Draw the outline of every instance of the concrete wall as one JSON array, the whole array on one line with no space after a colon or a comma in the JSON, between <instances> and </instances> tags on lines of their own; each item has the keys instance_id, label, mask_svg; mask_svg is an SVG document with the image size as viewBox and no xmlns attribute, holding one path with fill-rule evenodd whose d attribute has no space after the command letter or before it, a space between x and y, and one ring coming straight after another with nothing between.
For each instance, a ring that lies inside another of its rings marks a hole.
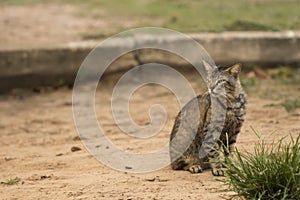
<instances>
[{"instance_id":1,"label":"concrete wall","mask_svg":"<svg viewBox=\"0 0 300 200\"><path fill-rule=\"evenodd\" d=\"M32 87L42 85L49 85L54 84L62 80L67 83L72 83L81 64L90 51L98 44L94 43L86 43L82 42L69 44L62 48L50 49L42 49L11 51L0 51L0 92L7 91L12 88L25 87ZM227 65L239 62L245 64L254 63L262 66L282 64L295 64L300 65L300 32L281 32L277 33L263 32L227 32L223 33L205 33L189 35L204 47L217 64ZM184 66L188 64L185 60L163 51L154 49L145 49L129 53L120 57L108 68L107 73L112 73L116 71L125 70L136 65L151 62L157 62L174 66ZM129 38L118 39L118 41L110 46L101 47L101 50L107 53L111 51L116 51L134 44L135 37L128 39ZM157 36L146 35L143 40L139 39L138 43L149 42L168 43L185 42L183 41L178 41L174 38L163 36Z\"/></svg>"}]
</instances>

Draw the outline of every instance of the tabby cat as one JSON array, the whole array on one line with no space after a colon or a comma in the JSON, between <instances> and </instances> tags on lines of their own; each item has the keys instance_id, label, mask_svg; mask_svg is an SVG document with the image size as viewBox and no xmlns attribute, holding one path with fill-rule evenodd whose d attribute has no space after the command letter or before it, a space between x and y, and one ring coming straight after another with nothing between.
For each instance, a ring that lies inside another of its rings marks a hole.
<instances>
[{"instance_id":1,"label":"tabby cat","mask_svg":"<svg viewBox=\"0 0 300 200\"><path fill-rule=\"evenodd\" d=\"M203 169L211 168L213 176L223 176L224 172L219 163L220 159L220 148L224 147L226 157L232 155L236 141L245 117L247 104L246 95L242 88L239 78L241 68L240 64L236 64L230 67L217 67L209 64L203 61L207 75L208 92L198 96L185 105L176 118L170 138L170 149L171 167L175 170L185 170L194 173L200 173ZM207 153L201 156L201 147L205 149ZM217 112L217 119L212 119L213 112ZM223 108L219 113L218 108ZM213 100L216 104L212 104Z\"/></svg>"}]
</instances>

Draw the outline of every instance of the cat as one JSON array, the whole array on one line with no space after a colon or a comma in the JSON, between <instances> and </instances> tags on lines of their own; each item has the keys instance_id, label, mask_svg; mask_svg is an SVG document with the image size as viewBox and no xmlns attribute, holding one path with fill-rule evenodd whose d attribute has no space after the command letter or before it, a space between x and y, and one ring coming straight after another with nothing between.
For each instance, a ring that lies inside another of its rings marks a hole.
<instances>
[{"instance_id":1,"label":"cat","mask_svg":"<svg viewBox=\"0 0 300 200\"><path fill-rule=\"evenodd\" d=\"M172 169L177 170L185 170L194 173L199 173L206 169L211 168L213 176L224 176L224 170L220 164L221 155L220 154L221 147L224 147L225 156L232 156L237 138L245 118L247 102L246 94L242 88L239 78L241 68L241 64L236 64L230 67L218 67L203 61L204 66L207 73L207 79L208 91L202 95L197 96L184 106L177 116L171 133L169 149ZM205 156L200 156L201 147L207 150ZM217 112L217 118L213 123L212 112ZM213 98L216 103L217 101L218 106L212 107ZM224 101L218 101L222 96L222 90ZM218 107L223 108L222 112L218 112ZM224 120L218 120L223 118Z\"/></svg>"}]
</instances>

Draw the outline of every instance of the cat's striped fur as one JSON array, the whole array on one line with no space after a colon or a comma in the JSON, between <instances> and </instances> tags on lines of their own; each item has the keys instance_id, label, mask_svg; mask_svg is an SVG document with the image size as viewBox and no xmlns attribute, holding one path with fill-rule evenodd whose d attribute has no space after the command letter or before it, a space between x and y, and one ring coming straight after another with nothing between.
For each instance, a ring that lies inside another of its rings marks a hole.
<instances>
[{"instance_id":1,"label":"cat's striped fur","mask_svg":"<svg viewBox=\"0 0 300 200\"><path fill-rule=\"evenodd\" d=\"M228 149L227 156L231 154L234 149L237 137L241 129L245 117L247 100L239 80L239 74L241 70L241 66L237 64L230 67L220 67L212 66L204 61L204 65L207 72L207 82L209 91L192 100L186 105L185 105L176 118L170 138L170 147L171 167L176 170L186 170L192 173L198 173L207 168L211 168L213 175L220 176L224 174L222 167L218 163L220 160L219 150L223 144L229 146L225 149ZM204 140L207 141L213 141L213 137L215 142L206 143L206 148L209 148L207 155L203 157L199 156L199 152ZM218 109L212 107L212 98L218 103L221 108L225 108L221 113L214 109ZM218 98L221 98L220 89L221 87L225 88L226 94L224 101L218 101ZM220 117L214 121L211 121L212 112L216 112ZM187 140L193 140L187 149L182 150L182 146L186 144ZM197 126L189 125L192 123L198 123ZM176 136L176 141L172 139ZM195 112L198 108L199 113ZM200 119L195 120L198 116ZM182 128L178 129L181 124Z\"/></svg>"}]
</instances>

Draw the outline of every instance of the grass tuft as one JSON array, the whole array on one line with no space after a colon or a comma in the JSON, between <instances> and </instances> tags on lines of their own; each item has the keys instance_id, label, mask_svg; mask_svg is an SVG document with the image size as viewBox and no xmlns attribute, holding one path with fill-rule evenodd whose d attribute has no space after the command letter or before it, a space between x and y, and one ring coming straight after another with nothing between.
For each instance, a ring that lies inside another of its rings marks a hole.
<instances>
[{"instance_id":1,"label":"grass tuft","mask_svg":"<svg viewBox=\"0 0 300 200\"><path fill-rule=\"evenodd\" d=\"M285 138L280 139L279 142L269 145L263 140L254 146L254 153L247 152L245 153L235 150L235 158L228 157L222 164L226 167L225 175L225 179L220 180L228 186L228 191L233 191L237 194L231 196L231 199L238 197L243 197L246 199L254 199L267 200L272 199L277 200L300 199L300 134L295 140L291 136L291 141L287 143L283 141Z\"/></svg>"},{"instance_id":2,"label":"grass tuft","mask_svg":"<svg viewBox=\"0 0 300 200\"><path fill-rule=\"evenodd\" d=\"M284 106L287 112L293 112L295 109L300 108L300 99L296 98L297 99L288 99L281 104L283 106Z\"/></svg>"},{"instance_id":3,"label":"grass tuft","mask_svg":"<svg viewBox=\"0 0 300 200\"><path fill-rule=\"evenodd\" d=\"M265 107L274 107L283 106L288 113L294 112L297 108L300 108L300 98L296 98L294 99L288 99L283 102L279 104L272 103L270 104L265 105Z\"/></svg>"},{"instance_id":4,"label":"grass tuft","mask_svg":"<svg viewBox=\"0 0 300 200\"><path fill-rule=\"evenodd\" d=\"M13 178L15 179L10 179L6 181L1 182L2 185L10 186L18 184L20 181L20 179L18 178Z\"/></svg>"}]
</instances>

